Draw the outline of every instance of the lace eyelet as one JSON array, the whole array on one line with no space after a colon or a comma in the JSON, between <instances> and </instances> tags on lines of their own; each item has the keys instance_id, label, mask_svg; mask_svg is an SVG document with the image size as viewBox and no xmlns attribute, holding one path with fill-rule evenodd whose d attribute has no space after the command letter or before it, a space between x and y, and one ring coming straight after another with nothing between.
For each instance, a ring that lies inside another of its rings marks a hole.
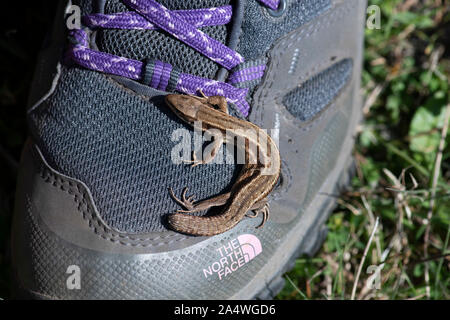
<instances>
[{"instance_id":1,"label":"lace eyelet","mask_svg":"<svg viewBox=\"0 0 450 320\"><path fill-rule=\"evenodd\" d=\"M270 16L275 17L281 17L284 13L286 11L287 5L287 0L280 0L277 10L273 10L267 7L266 8L266 9Z\"/></svg>"}]
</instances>

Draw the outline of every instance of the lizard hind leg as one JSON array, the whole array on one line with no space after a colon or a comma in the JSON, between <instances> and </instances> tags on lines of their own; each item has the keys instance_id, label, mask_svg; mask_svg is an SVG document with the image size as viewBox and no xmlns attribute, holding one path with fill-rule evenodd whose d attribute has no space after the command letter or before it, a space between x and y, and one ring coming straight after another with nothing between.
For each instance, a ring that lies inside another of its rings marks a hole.
<instances>
[{"instance_id":1,"label":"lizard hind leg","mask_svg":"<svg viewBox=\"0 0 450 320\"><path fill-rule=\"evenodd\" d=\"M188 197L186 197L186 192L187 194L188 189L186 186L183 190L182 194L181 199L177 197L174 193L172 188L169 188L169 192L171 196L174 200L176 202L184 208L187 210L179 210L176 212L182 212L189 213L194 212L195 208L194 203L195 194Z\"/></svg>"},{"instance_id":2,"label":"lizard hind leg","mask_svg":"<svg viewBox=\"0 0 450 320\"><path fill-rule=\"evenodd\" d=\"M262 210L261 211L261 212L263 216L263 220L261 224L257 227L257 229L262 228L266 222L269 218L270 214L269 206L267 203Z\"/></svg>"},{"instance_id":3,"label":"lizard hind leg","mask_svg":"<svg viewBox=\"0 0 450 320\"><path fill-rule=\"evenodd\" d=\"M252 207L253 212L251 213L246 214L247 217L252 218L257 218L261 213L263 217L262 223L257 227L257 229L262 228L268 219L270 214L269 205L267 201L263 200L262 203L257 203Z\"/></svg>"},{"instance_id":4,"label":"lizard hind leg","mask_svg":"<svg viewBox=\"0 0 450 320\"><path fill-rule=\"evenodd\" d=\"M193 201L195 197L194 195L187 197L186 194L188 189L187 187L183 189L181 199L176 196L171 188L169 188L169 192L174 201L180 205L185 209L183 210L177 210L176 213L193 213L207 210L213 207L221 206L225 205L230 197L230 193L221 194L210 199L205 200L196 202Z\"/></svg>"}]
</instances>

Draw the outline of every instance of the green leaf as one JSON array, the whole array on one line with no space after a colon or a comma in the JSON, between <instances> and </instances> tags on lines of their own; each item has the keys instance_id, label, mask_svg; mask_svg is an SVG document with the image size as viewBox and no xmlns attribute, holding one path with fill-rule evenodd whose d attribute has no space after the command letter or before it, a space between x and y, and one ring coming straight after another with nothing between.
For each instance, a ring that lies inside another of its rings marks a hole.
<instances>
[{"instance_id":1,"label":"green leaf","mask_svg":"<svg viewBox=\"0 0 450 320\"><path fill-rule=\"evenodd\" d=\"M418 265L415 265L413 273L414 277L418 277L417 278L422 276L423 274L423 266L420 264L416 264Z\"/></svg>"},{"instance_id":2,"label":"green leaf","mask_svg":"<svg viewBox=\"0 0 450 320\"><path fill-rule=\"evenodd\" d=\"M366 129L362 131L359 138L360 142L363 147L368 147L372 145L374 141L376 141L375 136L374 138L373 130L370 128L364 128Z\"/></svg>"},{"instance_id":3,"label":"green leaf","mask_svg":"<svg viewBox=\"0 0 450 320\"><path fill-rule=\"evenodd\" d=\"M440 132L437 130L430 132L434 129L443 127L444 115L445 109L443 100L432 97L427 101L426 106L418 108L414 115L410 125L409 134L411 138L410 143L410 150L421 153L435 153L437 149L440 139Z\"/></svg>"},{"instance_id":4,"label":"green leaf","mask_svg":"<svg viewBox=\"0 0 450 320\"><path fill-rule=\"evenodd\" d=\"M377 185L380 178L380 169L371 158L367 158L369 159L366 159L365 163L361 164L361 168L363 172L363 174L368 183L371 187L375 187Z\"/></svg>"},{"instance_id":5,"label":"green leaf","mask_svg":"<svg viewBox=\"0 0 450 320\"><path fill-rule=\"evenodd\" d=\"M387 100L386 107L390 112L391 118L394 123L397 123L399 119L400 110L400 106L402 102L400 96L396 95L390 95Z\"/></svg>"}]
</instances>

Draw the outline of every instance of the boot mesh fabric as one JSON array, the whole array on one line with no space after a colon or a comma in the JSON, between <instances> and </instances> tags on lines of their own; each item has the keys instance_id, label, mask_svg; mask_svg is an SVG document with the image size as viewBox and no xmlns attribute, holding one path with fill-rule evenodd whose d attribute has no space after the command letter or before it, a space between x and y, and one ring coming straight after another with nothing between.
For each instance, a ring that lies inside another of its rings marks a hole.
<instances>
[{"instance_id":1,"label":"boot mesh fabric","mask_svg":"<svg viewBox=\"0 0 450 320\"><path fill-rule=\"evenodd\" d=\"M92 13L94 10L93 0L72 0L72 3L75 5L79 6L81 9L81 14L84 15Z\"/></svg>"},{"instance_id":2,"label":"boot mesh fabric","mask_svg":"<svg viewBox=\"0 0 450 320\"><path fill-rule=\"evenodd\" d=\"M290 113L301 121L307 121L311 119L332 102L351 77L353 64L351 59L345 59L336 63L327 69L314 76L310 79L285 95L282 101Z\"/></svg>"},{"instance_id":3,"label":"boot mesh fabric","mask_svg":"<svg viewBox=\"0 0 450 320\"><path fill-rule=\"evenodd\" d=\"M186 73L190 73L194 75L209 78L214 78L216 73L219 69L218 65L195 50L162 31L154 30L119 30L111 29L109 30L101 30L98 35L97 44L100 50L112 54L138 60L144 60L148 58L160 60L171 64ZM176 10L194 9L223 6L229 4L231 0L182 1L164 0L166 1L157 1L171 10L178 9ZM212 26L200 28L201 30L213 38L223 43L226 43L227 37L227 26L222 25L220 26ZM121 12L129 10L124 4L118 0L109 0L105 6L105 13L109 14Z\"/></svg>"},{"instance_id":4,"label":"boot mesh fabric","mask_svg":"<svg viewBox=\"0 0 450 320\"><path fill-rule=\"evenodd\" d=\"M89 187L99 211L106 223L117 230L135 233L164 230L164 216L180 208L169 195L168 188L172 187L178 196L184 187L189 187L189 194L195 194L199 200L221 193L230 185L238 171L234 165L209 164L193 168L189 165L177 165L172 163L171 150L179 142L171 142L172 131L181 128L192 130L169 111L160 97L148 101L127 91L101 74L73 68L63 69L61 78L54 94L31 115L32 125L37 136L36 140L46 159L53 168L67 175L82 181Z\"/></svg>"},{"instance_id":5,"label":"boot mesh fabric","mask_svg":"<svg viewBox=\"0 0 450 320\"><path fill-rule=\"evenodd\" d=\"M252 0L248 0L245 9L242 25L243 32L241 36L237 51L247 60L253 60L261 57L273 44L273 42L316 17L330 8L330 0L285 0L287 4L286 10L281 17L275 18L269 15L266 9L256 1Z\"/></svg>"}]
</instances>

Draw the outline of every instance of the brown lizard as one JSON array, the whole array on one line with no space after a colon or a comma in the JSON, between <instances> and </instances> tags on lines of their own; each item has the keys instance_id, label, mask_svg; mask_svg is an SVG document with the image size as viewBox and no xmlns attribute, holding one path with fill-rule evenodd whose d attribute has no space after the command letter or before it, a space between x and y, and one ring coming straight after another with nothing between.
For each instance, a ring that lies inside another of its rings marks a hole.
<instances>
[{"instance_id":1,"label":"brown lizard","mask_svg":"<svg viewBox=\"0 0 450 320\"><path fill-rule=\"evenodd\" d=\"M246 143L236 146L240 148L245 148L246 161L237 180L229 193L217 196L211 199L202 201L194 205L192 201L192 197L186 198L186 188L183 193L183 200L177 199L171 190L171 194L178 203L184 206L188 210L180 210L168 217L169 226L176 231L187 234L203 236L209 236L222 233L232 228L246 215L249 210L256 210L254 217L263 212L263 225L268 216L268 207L265 200L276 184L280 174L280 167L281 163L278 149L275 143L266 132L250 122L230 116L225 98L220 96L206 97L198 97L185 95L169 94L166 98L166 102L172 111L181 119L193 126L196 121L202 121L202 130L217 129L223 133L221 138L215 137L213 151L202 160L197 160L194 152L194 158L192 162L194 166L207 163L213 159L223 143L234 143L234 138L228 142L226 131L231 131L235 135L245 139ZM225 206L220 214L213 216L195 216L184 214L208 209L210 207L223 205ZM259 150L262 161L256 161ZM256 135L246 133L256 131ZM252 149L252 144L257 147Z\"/></svg>"}]
</instances>

